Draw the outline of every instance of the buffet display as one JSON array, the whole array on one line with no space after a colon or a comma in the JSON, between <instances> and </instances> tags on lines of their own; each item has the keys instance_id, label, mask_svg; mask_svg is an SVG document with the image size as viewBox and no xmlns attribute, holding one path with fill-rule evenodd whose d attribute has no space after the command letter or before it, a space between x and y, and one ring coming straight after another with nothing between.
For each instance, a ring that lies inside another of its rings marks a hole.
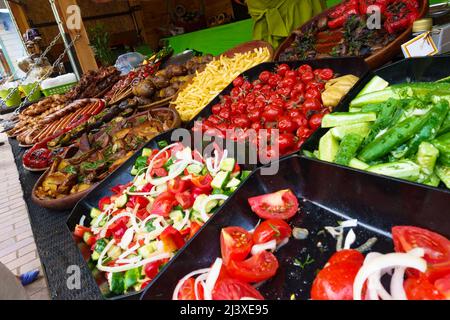
<instances>
[{"instance_id":1,"label":"buffet display","mask_svg":"<svg viewBox=\"0 0 450 320\"><path fill-rule=\"evenodd\" d=\"M65 95L50 95L20 111L7 134L25 148L21 163L27 171L42 172L31 193L32 200L41 207L57 210L73 209L67 224L103 298L130 298L188 300L253 300L276 299L351 300L450 300L450 225L444 217L450 197L450 94L448 58L427 58L404 61L373 72L368 71L399 49L398 44L411 30L412 23L423 15L428 2L420 0L347 0L316 17L294 32L279 49L273 62L273 47L260 41L245 43L217 57L210 55L195 56L183 63L168 60L173 51L166 47L125 76L112 66L89 72ZM241 164L232 150L211 143L212 151L189 142L172 140L171 130L182 126L191 133L200 131L205 141L212 137L229 139L236 143L252 144L280 167L272 176L263 175L261 160L256 164ZM368 8L373 5L379 8L382 18L381 29L368 28ZM257 134L268 131L267 141Z\"/></svg>"}]
</instances>

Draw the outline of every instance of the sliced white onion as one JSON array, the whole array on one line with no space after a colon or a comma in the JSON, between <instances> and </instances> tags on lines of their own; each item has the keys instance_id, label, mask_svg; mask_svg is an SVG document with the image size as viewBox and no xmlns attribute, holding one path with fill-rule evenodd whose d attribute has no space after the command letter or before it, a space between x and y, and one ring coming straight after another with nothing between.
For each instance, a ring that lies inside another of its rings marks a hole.
<instances>
[{"instance_id":1,"label":"sliced white onion","mask_svg":"<svg viewBox=\"0 0 450 320\"><path fill-rule=\"evenodd\" d=\"M109 272L121 272L136 268L142 266L146 265L146 264L165 259L171 258L173 254L167 253L162 253L152 257L142 260L136 263L132 263L127 265L110 267L101 265L101 262L98 263L97 267L100 271ZM99 261L101 261L100 258Z\"/></svg>"},{"instance_id":2,"label":"sliced white onion","mask_svg":"<svg viewBox=\"0 0 450 320\"><path fill-rule=\"evenodd\" d=\"M164 177L156 178L152 178L149 173L147 177L147 181L153 185L156 186L162 185L175 178L182 174L183 172L189 164L189 161L183 160L180 161L175 163L170 167L168 174L168 176Z\"/></svg>"},{"instance_id":3,"label":"sliced white onion","mask_svg":"<svg viewBox=\"0 0 450 320\"><path fill-rule=\"evenodd\" d=\"M254 255L256 255L261 252L266 250L275 251L275 250L277 246L276 241L275 239L265 243L259 244L254 245L251 250L251 254Z\"/></svg>"},{"instance_id":4,"label":"sliced white onion","mask_svg":"<svg viewBox=\"0 0 450 320\"><path fill-rule=\"evenodd\" d=\"M204 291L205 296L205 300L212 300L212 292L219 277L223 263L222 259L221 258L217 258L208 274L205 284Z\"/></svg>"},{"instance_id":5,"label":"sliced white onion","mask_svg":"<svg viewBox=\"0 0 450 320\"><path fill-rule=\"evenodd\" d=\"M244 301L251 301L256 300L256 301L260 300L252 297L243 297L239 300Z\"/></svg>"},{"instance_id":6,"label":"sliced white onion","mask_svg":"<svg viewBox=\"0 0 450 320\"><path fill-rule=\"evenodd\" d=\"M85 215L82 215L79 221L79 225L82 226L84 226L84 224L86 217Z\"/></svg>"},{"instance_id":7,"label":"sliced white onion","mask_svg":"<svg viewBox=\"0 0 450 320\"><path fill-rule=\"evenodd\" d=\"M392 298L388 292L385 289L381 283L381 278L385 272L378 270L368 277L368 288L367 299L372 300L379 300L379 296L384 300L391 300ZM370 252L366 257L364 263L366 265L371 262L375 258L382 255L377 252Z\"/></svg>"},{"instance_id":8,"label":"sliced white onion","mask_svg":"<svg viewBox=\"0 0 450 320\"><path fill-rule=\"evenodd\" d=\"M356 236L353 230L354 229L350 229L350 230L347 234L344 244L344 249L350 249L352 244L356 241Z\"/></svg>"},{"instance_id":9,"label":"sliced white onion","mask_svg":"<svg viewBox=\"0 0 450 320\"><path fill-rule=\"evenodd\" d=\"M188 223L190 216L190 211L188 210L186 210L184 211L185 215L182 221L179 222L174 224L173 227L179 231L181 231Z\"/></svg>"},{"instance_id":10,"label":"sliced white onion","mask_svg":"<svg viewBox=\"0 0 450 320\"><path fill-rule=\"evenodd\" d=\"M194 286L194 291L196 300L202 300L206 300L205 295L204 293L203 298L204 299L201 299L200 293L199 290L199 286L200 284L205 291L205 283L208 276L208 273L205 273L200 275L195 279Z\"/></svg>"},{"instance_id":11,"label":"sliced white onion","mask_svg":"<svg viewBox=\"0 0 450 320\"><path fill-rule=\"evenodd\" d=\"M180 160L185 160L190 162L193 160L192 157L192 151L190 147L186 147L181 151L177 151L175 155L176 158ZM186 151L189 150L189 152Z\"/></svg>"},{"instance_id":12,"label":"sliced white onion","mask_svg":"<svg viewBox=\"0 0 450 320\"><path fill-rule=\"evenodd\" d=\"M195 275L203 274L209 272L210 268L203 268L205 269L200 269L192 272L183 277L178 283L174 290L173 297L172 295L172 300L178 300L179 291L185 282L192 277L197 276Z\"/></svg>"},{"instance_id":13,"label":"sliced white onion","mask_svg":"<svg viewBox=\"0 0 450 320\"><path fill-rule=\"evenodd\" d=\"M356 219L349 219L351 220L347 220L340 223L340 227L344 228L353 227L357 227L358 223L358 220Z\"/></svg>"},{"instance_id":14,"label":"sliced white onion","mask_svg":"<svg viewBox=\"0 0 450 320\"><path fill-rule=\"evenodd\" d=\"M390 286L390 291L393 299L396 300L407 300L406 294L403 286L404 282L404 276L406 268L404 267L396 267L392 276Z\"/></svg>"},{"instance_id":15,"label":"sliced white onion","mask_svg":"<svg viewBox=\"0 0 450 320\"><path fill-rule=\"evenodd\" d=\"M288 238L290 237L288 237L284 239L277 245L276 250L277 251L279 250L288 243L290 239Z\"/></svg>"},{"instance_id":16,"label":"sliced white onion","mask_svg":"<svg viewBox=\"0 0 450 320\"><path fill-rule=\"evenodd\" d=\"M134 229L132 228L128 228L123 235L120 244L119 242L119 247L123 249L123 250L127 250L130 244L133 240L134 234Z\"/></svg>"},{"instance_id":17,"label":"sliced white onion","mask_svg":"<svg viewBox=\"0 0 450 320\"><path fill-rule=\"evenodd\" d=\"M116 262L116 263L125 264L134 264L140 261L141 259L140 255L135 257L127 259L126 258L122 259L118 259Z\"/></svg>"},{"instance_id":18,"label":"sliced white onion","mask_svg":"<svg viewBox=\"0 0 450 320\"><path fill-rule=\"evenodd\" d=\"M228 198L228 196L221 194L214 194L216 195L211 195L203 201L202 200L200 213L203 221L206 222L208 221L210 217L206 212L206 207L209 202L215 200L227 200Z\"/></svg>"},{"instance_id":19,"label":"sliced white onion","mask_svg":"<svg viewBox=\"0 0 450 320\"><path fill-rule=\"evenodd\" d=\"M422 272L425 272L427 268L427 262L423 259L407 253L389 253L375 258L369 263L361 268L355 278L353 286L353 296L354 300L361 300L361 291L365 282L370 275L380 270L387 268L401 267L410 268L416 269Z\"/></svg>"},{"instance_id":20,"label":"sliced white onion","mask_svg":"<svg viewBox=\"0 0 450 320\"><path fill-rule=\"evenodd\" d=\"M140 248L140 246L137 242L137 244L125 251L120 255L118 259L123 259L127 257L129 255L133 253L138 249Z\"/></svg>"},{"instance_id":21,"label":"sliced white onion","mask_svg":"<svg viewBox=\"0 0 450 320\"><path fill-rule=\"evenodd\" d=\"M259 219L257 224L256 224L254 228L248 231L249 233L253 234L256 229L260 225L261 221L261 219Z\"/></svg>"}]
</instances>

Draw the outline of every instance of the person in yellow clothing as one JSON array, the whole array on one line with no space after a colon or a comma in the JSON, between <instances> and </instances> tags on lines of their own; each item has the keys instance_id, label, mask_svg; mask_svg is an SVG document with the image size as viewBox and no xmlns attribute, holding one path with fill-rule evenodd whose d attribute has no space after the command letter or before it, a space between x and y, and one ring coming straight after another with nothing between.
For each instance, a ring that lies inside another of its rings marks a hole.
<instances>
[{"instance_id":1,"label":"person in yellow clothing","mask_svg":"<svg viewBox=\"0 0 450 320\"><path fill-rule=\"evenodd\" d=\"M268 42L276 49L281 43L290 33L294 29L300 26L322 11L325 7L324 0L246 0L250 15L254 21L253 34L254 40L264 40Z\"/></svg>"}]
</instances>

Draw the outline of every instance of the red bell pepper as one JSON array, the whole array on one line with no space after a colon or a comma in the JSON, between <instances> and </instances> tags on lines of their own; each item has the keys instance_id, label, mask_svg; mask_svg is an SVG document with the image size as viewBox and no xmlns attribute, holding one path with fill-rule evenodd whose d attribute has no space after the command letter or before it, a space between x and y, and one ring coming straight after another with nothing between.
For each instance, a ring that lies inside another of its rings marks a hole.
<instances>
[{"instance_id":1,"label":"red bell pepper","mask_svg":"<svg viewBox=\"0 0 450 320\"><path fill-rule=\"evenodd\" d=\"M173 252L178 250L182 248L184 246L185 242L184 238L183 237L179 231L171 226L168 226L161 234L159 239L163 242L165 251L169 252Z\"/></svg>"},{"instance_id":2,"label":"red bell pepper","mask_svg":"<svg viewBox=\"0 0 450 320\"><path fill-rule=\"evenodd\" d=\"M344 14L337 18L328 22L328 27L331 29L336 29L342 27L345 23L350 15L357 14L358 14L358 9L354 8L347 10Z\"/></svg>"}]
</instances>

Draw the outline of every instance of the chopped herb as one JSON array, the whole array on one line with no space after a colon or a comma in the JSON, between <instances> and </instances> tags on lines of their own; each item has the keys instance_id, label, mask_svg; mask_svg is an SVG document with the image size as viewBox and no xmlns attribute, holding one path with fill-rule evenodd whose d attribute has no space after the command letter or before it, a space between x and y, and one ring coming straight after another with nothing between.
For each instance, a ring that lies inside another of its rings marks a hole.
<instances>
[{"instance_id":1,"label":"chopped herb","mask_svg":"<svg viewBox=\"0 0 450 320\"><path fill-rule=\"evenodd\" d=\"M77 174L76 168L74 166L70 165L68 166L66 166L63 170L63 172L71 174Z\"/></svg>"},{"instance_id":2,"label":"chopped herb","mask_svg":"<svg viewBox=\"0 0 450 320\"><path fill-rule=\"evenodd\" d=\"M296 258L294 260L294 266L301 267L299 268L304 269L306 266L311 264L314 263L315 260L311 258L309 254L308 253L306 260L303 262Z\"/></svg>"}]
</instances>

